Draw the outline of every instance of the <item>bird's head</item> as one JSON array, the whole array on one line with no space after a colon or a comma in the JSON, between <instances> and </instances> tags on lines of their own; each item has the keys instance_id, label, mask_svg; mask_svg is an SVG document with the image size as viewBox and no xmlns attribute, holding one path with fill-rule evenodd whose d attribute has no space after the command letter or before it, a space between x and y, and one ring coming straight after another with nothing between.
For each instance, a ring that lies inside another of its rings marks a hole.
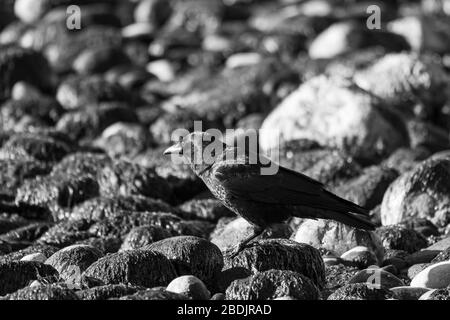
<instances>
[{"instance_id":1,"label":"bird's head","mask_svg":"<svg viewBox=\"0 0 450 320\"><path fill-rule=\"evenodd\" d=\"M201 175L209 168L213 165L218 155L222 154L223 150L227 147L220 139L206 132L193 132L184 137L177 143L165 150L164 155L180 155L187 161L196 174Z\"/></svg>"}]
</instances>

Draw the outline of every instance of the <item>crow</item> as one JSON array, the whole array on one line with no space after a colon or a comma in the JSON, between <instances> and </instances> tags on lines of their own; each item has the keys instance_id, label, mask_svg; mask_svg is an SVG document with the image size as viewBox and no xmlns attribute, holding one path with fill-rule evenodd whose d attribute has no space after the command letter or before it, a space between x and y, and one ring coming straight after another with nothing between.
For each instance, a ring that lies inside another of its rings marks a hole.
<instances>
[{"instance_id":1,"label":"crow","mask_svg":"<svg viewBox=\"0 0 450 320\"><path fill-rule=\"evenodd\" d=\"M273 224L282 223L292 217L316 219L331 219L359 229L374 230L374 224L370 221L367 210L326 190L323 184L303 174L278 165L276 171L270 174L264 173L263 169L275 165L272 161L258 152L257 157L247 148L226 145L222 142L217 143L212 135L204 132L195 132L187 135L174 145L165 151L164 155L173 154L180 155L190 166L197 176L201 178L213 195L218 199L229 209L249 222L253 227L253 233L238 245L233 256L240 252L251 241L257 237ZM215 148L211 147L215 141Z\"/></svg>"}]
</instances>

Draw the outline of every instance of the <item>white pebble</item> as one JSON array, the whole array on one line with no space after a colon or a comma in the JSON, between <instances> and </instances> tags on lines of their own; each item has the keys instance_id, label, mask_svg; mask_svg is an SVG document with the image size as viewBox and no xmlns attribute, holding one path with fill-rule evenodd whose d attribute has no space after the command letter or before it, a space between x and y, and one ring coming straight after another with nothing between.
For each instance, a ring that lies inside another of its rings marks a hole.
<instances>
[{"instance_id":1,"label":"white pebble","mask_svg":"<svg viewBox=\"0 0 450 320\"><path fill-rule=\"evenodd\" d=\"M27 261L42 262L42 263L46 261L46 259L47 259L45 255L41 253L33 253L28 255L27 255L21 258L20 260L23 261Z\"/></svg>"}]
</instances>

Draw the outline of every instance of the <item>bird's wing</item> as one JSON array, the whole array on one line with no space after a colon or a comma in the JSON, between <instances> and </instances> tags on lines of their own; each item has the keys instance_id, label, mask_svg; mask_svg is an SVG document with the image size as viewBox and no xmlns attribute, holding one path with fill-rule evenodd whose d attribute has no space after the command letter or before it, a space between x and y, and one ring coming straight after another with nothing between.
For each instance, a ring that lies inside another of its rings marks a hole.
<instances>
[{"instance_id":1,"label":"bird's wing","mask_svg":"<svg viewBox=\"0 0 450 320\"><path fill-rule=\"evenodd\" d=\"M211 169L212 174L234 197L249 200L265 203L295 205L312 205L320 201L320 197L323 192L323 185L319 182L308 177L300 173L278 166L278 172L273 175L261 175L262 164L249 164L243 159L234 159L232 160L224 160L217 162Z\"/></svg>"}]
</instances>

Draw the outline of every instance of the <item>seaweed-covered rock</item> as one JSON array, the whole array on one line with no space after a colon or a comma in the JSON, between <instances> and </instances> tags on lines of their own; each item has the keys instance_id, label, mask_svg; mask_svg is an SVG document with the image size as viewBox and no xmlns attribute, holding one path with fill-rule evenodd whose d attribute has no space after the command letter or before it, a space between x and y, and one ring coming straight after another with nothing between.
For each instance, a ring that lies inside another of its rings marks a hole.
<instances>
[{"instance_id":1,"label":"seaweed-covered rock","mask_svg":"<svg viewBox=\"0 0 450 320\"><path fill-rule=\"evenodd\" d=\"M208 290L203 282L194 276L186 275L187 276L182 276L175 279L170 282L166 289L167 291L177 293L187 297L194 300L209 300L211 296L210 292Z\"/></svg>"},{"instance_id":2,"label":"seaweed-covered rock","mask_svg":"<svg viewBox=\"0 0 450 320\"><path fill-rule=\"evenodd\" d=\"M218 246L223 251L225 251L233 248L250 235L252 234L254 227L244 219L240 217L236 218L226 218L219 220L218 224L210 236L211 242ZM283 238L288 238L292 235L292 230L287 224L276 224L265 230L258 239Z\"/></svg>"},{"instance_id":3,"label":"seaweed-covered rock","mask_svg":"<svg viewBox=\"0 0 450 320\"><path fill-rule=\"evenodd\" d=\"M51 87L52 75L53 74L48 63L41 53L14 45L0 45L0 72L2 75L2 79L0 82L0 101L7 99L11 96L11 91L15 83L19 81L25 81L38 87L44 89L48 89Z\"/></svg>"},{"instance_id":4,"label":"seaweed-covered rock","mask_svg":"<svg viewBox=\"0 0 450 320\"><path fill-rule=\"evenodd\" d=\"M5 262L0 262L0 295L4 295L13 292L26 286L34 280L47 277L58 277L58 272L52 267L39 262L23 261L7 261Z\"/></svg>"},{"instance_id":5,"label":"seaweed-covered rock","mask_svg":"<svg viewBox=\"0 0 450 320\"><path fill-rule=\"evenodd\" d=\"M74 139L92 139L101 134L104 129L113 124L118 122L122 122L136 123L138 120L136 113L124 103L120 102L102 102L98 104L88 106L85 108L70 112L67 113L62 116L57 123L56 128L60 131L65 133Z\"/></svg>"},{"instance_id":6,"label":"seaweed-covered rock","mask_svg":"<svg viewBox=\"0 0 450 320\"><path fill-rule=\"evenodd\" d=\"M182 295L172 292L170 292L163 287L158 287L149 289L139 291L131 295L127 295L120 298L120 300L186 300L186 297Z\"/></svg>"},{"instance_id":7,"label":"seaweed-covered rock","mask_svg":"<svg viewBox=\"0 0 450 320\"><path fill-rule=\"evenodd\" d=\"M125 156L131 158L150 147L153 143L153 140L147 128L139 124L132 124L121 122L112 125L105 129L100 137L95 144L106 151L111 157Z\"/></svg>"},{"instance_id":8,"label":"seaweed-covered rock","mask_svg":"<svg viewBox=\"0 0 450 320\"><path fill-rule=\"evenodd\" d=\"M407 144L407 137L404 129L393 123L392 115L387 113L382 106L382 101L362 90L345 80L331 77L319 76L307 81L282 101L280 105L266 118L261 128L260 135L261 147L265 150L270 150L287 141L302 139L309 139L317 141L321 145L337 148L348 153L358 159L369 161L388 155L396 149Z\"/></svg>"},{"instance_id":9,"label":"seaweed-covered rock","mask_svg":"<svg viewBox=\"0 0 450 320\"><path fill-rule=\"evenodd\" d=\"M242 267L251 270L253 273L266 271L272 269L285 270L289 270L297 272L311 279L318 288L322 288L325 284L325 267L319 251L309 245L295 242L290 240L282 239L270 239L263 240L250 244L235 257L231 259L229 258L225 260L227 268L238 267Z\"/></svg>"},{"instance_id":10,"label":"seaweed-covered rock","mask_svg":"<svg viewBox=\"0 0 450 320\"><path fill-rule=\"evenodd\" d=\"M107 236L100 238L96 237L92 237L82 240L76 241L75 244L80 245L86 245L94 247L105 255L109 253L113 253L117 252L120 248L122 244L122 240L120 238L113 236Z\"/></svg>"},{"instance_id":11,"label":"seaweed-covered rock","mask_svg":"<svg viewBox=\"0 0 450 320\"><path fill-rule=\"evenodd\" d=\"M425 238L419 233L413 229L409 229L401 225L390 225L388 226L384 226L377 228L376 233L380 238L382 242L385 249L392 249L403 250L412 253L418 251L423 248L427 247L427 242Z\"/></svg>"},{"instance_id":12,"label":"seaweed-covered rock","mask_svg":"<svg viewBox=\"0 0 450 320\"><path fill-rule=\"evenodd\" d=\"M108 82L97 76L83 77L70 77L63 82L62 82L58 89L56 96L59 102L65 109L70 110L77 109L90 104L115 101L130 102L130 96L120 85Z\"/></svg>"},{"instance_id":13,"label":"seaweed-covered rock","mask_svg":"<svg viewBox=\"0 0 450 320\"><path fill-rule=\"evenodd\" d=\"M15 160L19 159L49 162L56 162L75 150L75 146L63 140L49 135L30 133L20 133L13 135L5 142L0 150L0 157L8 159L9 158Z\"/></svg>"},{"instance_id":14,"label":"seaweed-covered rock","mask_svg":"<svg viewBox=\"0 0 450 320\"><path fill-rule=\"evenodd\" d=\"M1 299L8 300L78 300L78 297L73 290L57 285L46 285L32 286L21 289L13 293L9 294Z\"/></svg>"},{"instance_id":15,"label":"seaweed-covered rock","mask_svg":"<svg viewBox=\"0 0 450 320\"><path fill-rule=\"evenodd\" d=\"M68 173L59 175L39 176L34 179L26 180L17 191L15 201L20 206L27 206L40 209L44 211L51 212L55 220L62 220L68 216L71 208L80 203L88 199L95 197L99 195L99 187L97 182L92 176L86 175L76 175Z\"/></svg>"},{"instance_id":16,"label":"seaweed-covered rock","mask_svg":"<svg viewBox=\"0 0 450 320\"><path fill-rule=\"evenodd\" d=\"M302 274L288 270L268 270L263 272L259 272L245 279L235 280L228 288L226 292L226 300L264 300L273 299L285 296L291 296L296 299L301 300L318 300L320 295L319 291L315 284L308 278Z\"/></svg>"},{"instance_id":17,"label":"seaweed-covered rock","mask_svg":"<svg viewBox=\"0 0 450 320\"><path fill-rule=\"evenodd\" d=\"M60 250L47 259L45 263L55 268L59 273L59 275L66 283L74 285L81 283L81 273L89 267L93 263L103 256L99 250L91 246L85 245L71 245L73 246L66 247Z\"/></svg>"},{"instance_id":18,"label":"seaweed-covered rock","mask_svg":"<svg viewBox=\"0 0 450 320\"><path fill-rule=\"evenodd\" d=\"M28 255L36 253L40 253L44 255L45 257L49 257L53 254L58 251L58 248L54 246L42 244L34 244L32 245L27 247L23 249L0 256L0 263L10 261L18 261L22 259L24 257Z\"/></svg>"},{"instance_id":19,"label":"seaweed-covered rock","mask_svg":"<svg viewBox=\"0 0 450 320\"><path fill-rule=\"evenodd\" d=\"M86 239L93 236L89 229L93 222L83 219L79 220L67 220L61 221L56 224L52 227L40 237L37 241L40 244L45 244L63 248L73 244L78 241Z\"/></svg>"},{"instance_id":20,"label":"seaweed-covered rock","mask_svg":"<svg viewBox=\"0 0 450 320\"><path fill-rule=\"evenodd\" d=\"M359 272L358 268L351 266L346 266L342 264L335 265L325 265L326 281L326 289L327 295L339 288L349 283L349 280L355 276ZM321 293L324 295L324 292Z\"/></svg>"},{"instance_id":21,"label":"seaweed-covered rock","mask_svg":"<svg viewBox=\"0 0 450 320\"><path fill-rule=\"evenodd\" d=\"M385 300L389 299L393 297L393 293L387 289L383 287L379 288L373 286L365 283L355 283L351 284L348 284L340 288L328 297L328 300Z\"/></svg>"},{"instance_id":22,"label":"seaweed-covered rock","mask_svg":"<svg viewBox=\"0 0 450 320\"><path fill-rule=\"evenodd\" d=\"M170 212L177 213L176 210L166 203L160 200L139 196L122 196L109 197L97 197L87 200L76 206L72 210L69 216L73 219L87 219L97 221L116 216L118 212L122 211L145 212L145 211L152 212Z\"/></svg>"},{"instance_id":23,"label":"seaweed-covered rock","mask_svg":"<svg viewBox=\"0 0 450 320\"><path fill-rule=\"evenodd\" d=\"M347 262L360 268L366 268L370 266L378 264L378 260L374 253L366 247L362 246L358 246L345 252L340 257L343 261Z\"/></svg>"},{"instance_id":24,"label":"seaweed-covered rock","mask_svg":"<svg viewBox=\"0 0 450 320\"><path fill-rule=\"evenodd\" d=\"M403 174L392 183L385 193L381 207L381 217L383 225L388 225L395 224L419 218L426 218L433 222L436 226L444 226L450 221L448 190L449 189L450 159L443 157L423 161L412 170Z\"/></svg>"},{"instance_id":25,"label":"seaweed-covered rock","mask_svg":"<svg viewBox=\"0 0 450 320\"><path fill-rule=\"evenodd\" d=\"M300 225L295 234L294 240L301 243L306 243L311 245L316 248L323 248L340 255L353 248L359 246L365 246L374 252L380 262L381 262L384 254L384 249L378 236L373 232L352 228L338 222L322 220L306 220Z\"/></svg>"},{"instance_id":26,"label":"seaweed-covered rock","mask_svg":"<svg viewBox=\"0 0 450 320\"><path fill-rule=\"evenodd\" d=\"M102 280L106 284L128 284L150 288L157 286L166 285L177 276L172 264L163 254L148 250L131 250L108 255L98 260L89 267L84 273L84 275Z\"/></svg>"},{"instance_id":27,"label":"seaweed-covered rock","mask_svg":"<svg viewBox=\"0 0 450 320\"><path fill-rule=\"evenodd\" d=\"M147 225L142 226L133 228L127 235L124 240L120 249L122 251L128 250L139 249L145 246L166 238L170 238L172 236L169 231L166 230L159 227Z\"/></svg>"},{"instance_id":28,"label":"seaweed-covered rock","mask_svg":"<svg viewBox=\"0 0 450 320\"><path fill-rule=\"evenodd\" d=\"M140 287L123 284L114 284L110 285L106 285L82 290L76 292L76 294L80 300L105 300L113 298L120 298L120 297L133 294L140 290L145 289L142 287Z\"/></svg>"},{"instance_id":29,"label":"seaweed-covered rock","mask_svg":"<svg viewBox=\"0 0 450 320\"><path fill-rule=\"evenodd\" d=\"M115 161L109 166L105 166L98 176L98 180L100 188L100 193L104 196L109 196L113 197L118 195L127 196L140 195L163 200L170 201L173 197L171 188L165 179L161 178L153 169L147 168L134 163L123 161Z\"/></svg>"},{"instance_id":30,"label":"seaweed-covered rock","mask_svg":"<svg viewBox=\"0 0 450 320\"><path fill-rule=\"evenodd\" d=\"M450 288L443 288L441 289L433 290L433 291L428 293L430 294L425 298L424 299L422 294L420 301L421 300L450 300Z\"/></svg>"},{"instance_id":31,"label":"seaweed-covered rock","mask_svg":"<svg viewBox=\"0 0 450 320\"><path fill-rule=\"evenodd\" d=\"M167 159L161 156L166 148L164 147L156 149L152 149L140 154L133 159L134 162L142 166L154 169L157 174L168 182L176 198L181 201L185 201L189 200L193 197L206 189L204 184L195 174L187 164L178 164L172 161L167 161Z\"/></svg>"},{"instance_id":32,"label":"seaweed-covered rock","mask_svg":"<svg viewBox=\"0 0 450 320\"><path fill-rule=\"evenodd\" d=\"M32 242L38 238L50 228L52 224L47 222L35 222L33 223L27 224L11 230L9 232L3 233L0 237L1 240L5 241L14 242L18 242L22 241L27 242Z\"/></svg>"},{"instance_id":33,"label":"seaweed-covered rock","mask_svg":"<svg viewBox=\"0 0 450 320\"><path fill-rule=\"evenodd\" d=\"M208 286L212 285L213 280L222 269L223 267L223 257L219 248L207 240L191 236L180 236L164 239L144 247L143 250L150 250L159 252L163 254L173 263L178 275L194 275L202 281Z\"/></svg>"}]
</instances>

